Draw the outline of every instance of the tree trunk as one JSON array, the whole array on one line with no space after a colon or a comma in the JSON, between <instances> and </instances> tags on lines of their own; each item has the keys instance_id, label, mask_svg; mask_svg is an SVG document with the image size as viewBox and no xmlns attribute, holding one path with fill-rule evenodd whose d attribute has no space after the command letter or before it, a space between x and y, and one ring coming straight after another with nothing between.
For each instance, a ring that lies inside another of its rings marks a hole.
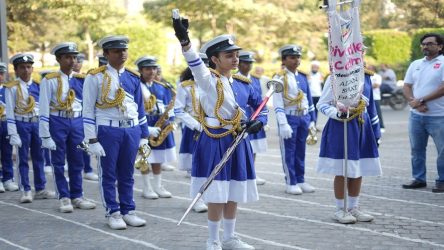
<instances>
[{"instance_id":1,"label":"tree trunk","mask_svg":"<svg viewBox=\"0 0 444 250\"><path fill-rule=\"evenodd\" d=\"M96 65L94 65L94 44L91 38L91 33L90 35L89 29L86 29L85 34L85 42L87 43L88 51L88 68L94 68L98 66Z\"/></svg>"},{"instance_id":2,"label":"tree trunk","mask_svg":"<svg viewBox=\"0 0 444 250\"><path fill-rule=\"evenodd\" d=\"M43 41L40 45L40 49L41 57L40 62L41 60L41 66L42 68L45 67L45 57L46 47L44 42Z\"/></svg>"}]
</instances>

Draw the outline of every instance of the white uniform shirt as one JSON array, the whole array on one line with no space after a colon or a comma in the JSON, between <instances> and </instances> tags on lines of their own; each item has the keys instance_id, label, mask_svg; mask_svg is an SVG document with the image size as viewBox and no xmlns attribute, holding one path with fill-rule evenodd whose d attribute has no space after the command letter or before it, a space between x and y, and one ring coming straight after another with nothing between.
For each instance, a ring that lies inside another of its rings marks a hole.
<instances>
[{"instance_id":1,"label":"white uniform shirt","mask_svg":"<svg viewBox=\"0 0 444 250\"><path fill-rule=\"evenodd\" d=\"M177 91L174 110L176 117L182 121L187 127L193 130L197 125L198 121L193 117L197 117L199 114L195 113L193 107L193 102L192 98L191 91L192 86L188 86L184 87L180 82L177 86ZM195 98L194 102L199 108L199 96L196 84L194 82L194 88Z\"/></svg>"},{"instance_id":2,"label":"white uniform shirt","mask_svg":"<svg viewBox=\"0 0 444 250\"><path fill-rule=\"evenodd\" d=\"M278 93L273 93L273 106L275 110L277 119L279 124L284 124L288 123L284 111L293 111L298 109L297 104L290 104L290 101L283 97L283 92ZM299 75L297 71L294 73L287 69L284 69L287 75L288 93L288 97L293 99L298 95L299 91L299 86L295 76ZM303 97L300 108L308 111L309 107L308 99L307 98L307 93L303 92L304 97ZM284 83L284 76L276 75L273 79L280 79Z\"/></svg>"},{"instance_id":3,"label":"white uniform shirt","mask_svg":"<svg viewBox=\"0 0 444 250\"><path fill-rule=\"evenodd\" d=\"M213 75L210 71L205 65L197 53L191 48L189 50L183 53L187 62L191 69L196 83L198 86L199 99L205 113L209 117L215 117L214 112L216 104L217 98L217 92L216 87L217 77ZM233 91L232 92L231 84L233 80L230 76L229 80L226 76L220 76L223 85L224 101L219 111L220 116L224 119L232 119L236 113L236 109L238 108Z\"/></svg>"},{"instance_id":4,"label":"white uniform shirt","mask_svg":"<svg viewBox=\"0 0 444 250\"><path fill-rule=\"evenodd\" d=\"M52 112L51 113L51 108L58 105L57 97L58 81L56 77L50 79L44 78L43 79L40 85L40 110L39 133L39 137L50 137L49 126L49 116ZM69 81L72 77L73 73L68 76L61 71L57 72L61 75L62 85L62 91L61 100L65 102L70 88ZM82 112L82 101L76 97L72 105L72 111L77 112ZM44 118L48 118L46 122Z\"/></svg>"},{"instance_id":5,"label":"white uniform shirt","mask_svg":"<svg viewBox=\"0 0 444 250\"><path fill-rule=\"evenodd\" d=\"M39 104L38 100L35 100L35 106L32 112L25 114L16 114L15 111L17 95L17 86L10 87L12 88L7 88L5 92L6 98L6 115L8 122L7 130L9 135L17 134L17 131L15 122L16 118L30 118L39 115ZM22 99L22 104L26 106L29 96L28 89L33 82L32 79L25 83L21 78L16 78L19 82L21 88L23 100Z\"/></svg>"},{"instance_id":6,"label":"white uniform shirt","mask_svg":"<svg viewBox=\"0 0 444 250\"><path fill-rule=\"evenodd\" d=\"M83 111L84 125L85 139L88 140L93 138L97 138L97 129L99 121L107 121L111 120L115 121L133 119L140 124L146 123L146 117L142 120L138 120L138 105L134 101L134 97L126 92L125 93L126 95L122 105L127 109L123 112L119 107L115 107L106 109L102 109L95 106L97 102L101 103L102 89L102 84L108 84L103 81L105 73L111 77L111 88L107 98L114 99L117 90L121 85L119 78L119 76L126 70L123 68L118 71L108 64L106 67L106 71L98 73L94 75L88 74L85 80L83 90Z\"/></svg>"},{"instance_id":7,"label":"white uniform shirt","mask_svg":"<svg viewBox=\"0 0 444 250\"><path fill-rule=\"evenodd\" d=\"M410 64L408 69L404 80L405 84L413 85L413 95L417 100L432 93L444 84L444 56L441 55L429 61L425 58L416 60ZM444 116L444 95L438 98L427 102L428 111L424 113L419 112L415 109L410 110L415 114L429 116Z\"/></svg>"}]
</instances>

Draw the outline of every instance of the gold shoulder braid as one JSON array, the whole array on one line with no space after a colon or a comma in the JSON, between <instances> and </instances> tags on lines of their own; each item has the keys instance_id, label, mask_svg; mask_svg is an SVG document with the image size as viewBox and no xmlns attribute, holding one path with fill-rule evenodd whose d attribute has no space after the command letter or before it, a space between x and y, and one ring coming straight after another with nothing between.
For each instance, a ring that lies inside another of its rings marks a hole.
<instances>
[{"instance_id":1,"label":"gold shoulder braid","mask_svg":"<svg viewBox=\"0 0 444 250\"><path fill-rule=\"evenodd\" d=\"M250 84L251 82L252 81L248 78L244 76L237 74L232 75L233 78L244 82Z\"/></svg>"},{"instance_id":2,"label":"gold shoulder braid","mask_svg":"<svg viewBox=\"0 0 444 250\"><path fill-rule=\"evenodd\" d=\"M17 84L16 95L16 103L15 110L14 108L15 113L23 115L24 114L32 113L35 106L35 100L33 96L29 95L27 102L27 105L23 104L23 99L24 101L23 95L20 84Z\"/></svg>"},{"instance_id":3,"label":"gold shoulder braid","mask_svg":"<svg viewBox=\"0 0 444 250\"><path fill-rule=\"evenodd\" d=\"M160 117L154 126L157 127L161 128L161 131L158 137L154 138L155 137L150 137L149 140L149 144L154 147L158 146L163 143L163 142L166 138L170 132L172 132L175 128L175 124L171 123L165 126L165 124L169 117L169 112L174 108L176 92L173 88L165 87L171 91L171 100L168 105L164 112ZM160 83L156 81L155 83L156 83L160 84ZM155 96L152 93L151 96ZM163 86L167 86L165 85L161 84Z\"/></svg>"},{"instance_id":4,"label":"gold shoulder braid","mask_svg":"<svg viewBox=\"0 0 444 250\"><path fill-rule=\"evenodd\" d=\"M301 105L304 95L302 90L298 88L298 93L296 97L294 98L289 97L288 92L288 80L287 73L284 69L281 73L284 79L283 80L284 84L283 97L288 100L290 105L296 105L299 111L301 111L302 110Z\"/></svg>"},{"instance_id":5,"label":"gold shoulder braid","mask_svg":"<svg viewBox=\"0 0 444 250\"><path fill-rule=\"evenodd\" d=\"M144 100L144 108L145 112L150 113L154 110L155 105L157 101L157 99L155 95L151 93L148 99L146 100Z\"/></svg>"},{"instance_id":6,"label":"gold shoulder braid","mask_svg":"<svg viewBox=\"0 0 444 250\"><path fill-rule=\"evenodd\" d=\"M192 109L195 114L199 114L199 106L197 102L196 101L195 83L195 82L191 80L187 80L187 81L182 82L182 87L190 87L191 100L192 104Z\"/></svg>"},{"instance_id":7,"label":"gold shoulder braid","mask_svg":"<svg viewBox=\"0 0 444 250\"><path fill-rule=\"evenodd\" d=\"M1 118L4 114L5 108L3 105L0 105L0 116Z\"/></svg>"},{"instance_id":8,"label":"gold shoulder braid","mask_svg":"<svg viewBox=\"0 0 444 250\"><path fill-rule=\"evenodd\" d=\"M216 75L217 80L216 87L217 95L217 99L214 114L220 123L220 126L210 126L206 123L205 118L205 114L203 110L202 106L200 106L199 121L202 125L204 131L209 137L218 139L226 136L231 133L233 136L237 135L237 131L240 127L240 123L242 115L238 107L236 110L236 114L232 120L228 120L224 119L220 116L219 111L224 101L223 84L220 78L220 74L214 69L210 69L211 72ZM212 134L207 128L218 129L222 128L227 125L232 125L232 128L220 134Z\"/></svg>"},{"instance_id":9,"label":"gold shoulder braid","mask_svg":"<svg viewBox=\"0 0 444 250\"><path fill-rule=\"evenodd\" d=\"M72 111L72 104L74 103L75 97L75 92L73 89L69 89L67 94L66 101L62 101L63 83L61 78L61 74L57 72L53 73L51 73L46 76L47 79L57 78L57 96L56 94L57 104L52 104L52 109L57 110L68 111L68 112Z\"/></svg>"},{"instance_id":10,"label":"gold shoulder braid","mask_svg":"<svg viewBox=\"0 0 444 250\"><path fill-rule=\"evenodd\" d=\"M115 99L109 99L108 97L111 87L111 78L104 69L103 71L102 69L103 75L102 89L101 96L101 103L96 102L96 107L103 109L111 108L113 107L117 107L122 111L124 111L123 103L125 96L125 92L123 88L119 87L116 91L115 95ZM93 74L100 68L102 67L100 67L90 73Z\"/></svg>"}]
</instances>

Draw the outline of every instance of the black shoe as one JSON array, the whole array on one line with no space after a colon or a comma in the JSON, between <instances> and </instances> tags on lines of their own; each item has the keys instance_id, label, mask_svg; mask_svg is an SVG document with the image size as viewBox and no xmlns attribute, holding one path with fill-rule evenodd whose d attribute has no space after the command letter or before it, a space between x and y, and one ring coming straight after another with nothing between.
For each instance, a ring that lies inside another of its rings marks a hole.
<instances>
[{"instance_id":1,"label":"black shoe","mask_svg":"<svg viewBox=\"0 0 444 250\"><path fill-rule=\"evenodd\" d=\"M437 183L433 189L432 190L433 193L444 193L444 183Z\"/></svg>"},{"instance_id":2,"label":"black shoe","mask_svg":"<svg viewBox=\"0 0 444 250\"><path fill-rule=\"evenodd\" d=\"M407 189L413 189L422 188L427 186L426 182L422 182L415 180L411 181L411 182L407 184L403 184L402 187L402 188Z\"/></svg>"}]
</instances>

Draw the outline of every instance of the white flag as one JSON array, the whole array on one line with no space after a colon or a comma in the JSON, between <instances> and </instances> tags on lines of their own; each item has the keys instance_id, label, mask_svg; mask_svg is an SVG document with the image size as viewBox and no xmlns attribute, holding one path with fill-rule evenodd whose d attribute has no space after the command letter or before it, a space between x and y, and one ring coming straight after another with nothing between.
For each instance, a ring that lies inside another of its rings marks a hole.
<instances>
[{"instance_id":1,"label":"white flag","mask_svg":"<svg viewBox=\"0 0 444 250\"><path fill-rule=\"evenodd\" d=\"M334 97L338 109L343 112L347 111L349 107L356 107L360 99L364 84L364 75L363 44L360 28L359 9L360 0L354 0L351 7L346 10L336 11L337 0L328 0L329 37L328 41L329 49L329 63L331 74L332 85Z\"/></svg>"}]
</instances>

